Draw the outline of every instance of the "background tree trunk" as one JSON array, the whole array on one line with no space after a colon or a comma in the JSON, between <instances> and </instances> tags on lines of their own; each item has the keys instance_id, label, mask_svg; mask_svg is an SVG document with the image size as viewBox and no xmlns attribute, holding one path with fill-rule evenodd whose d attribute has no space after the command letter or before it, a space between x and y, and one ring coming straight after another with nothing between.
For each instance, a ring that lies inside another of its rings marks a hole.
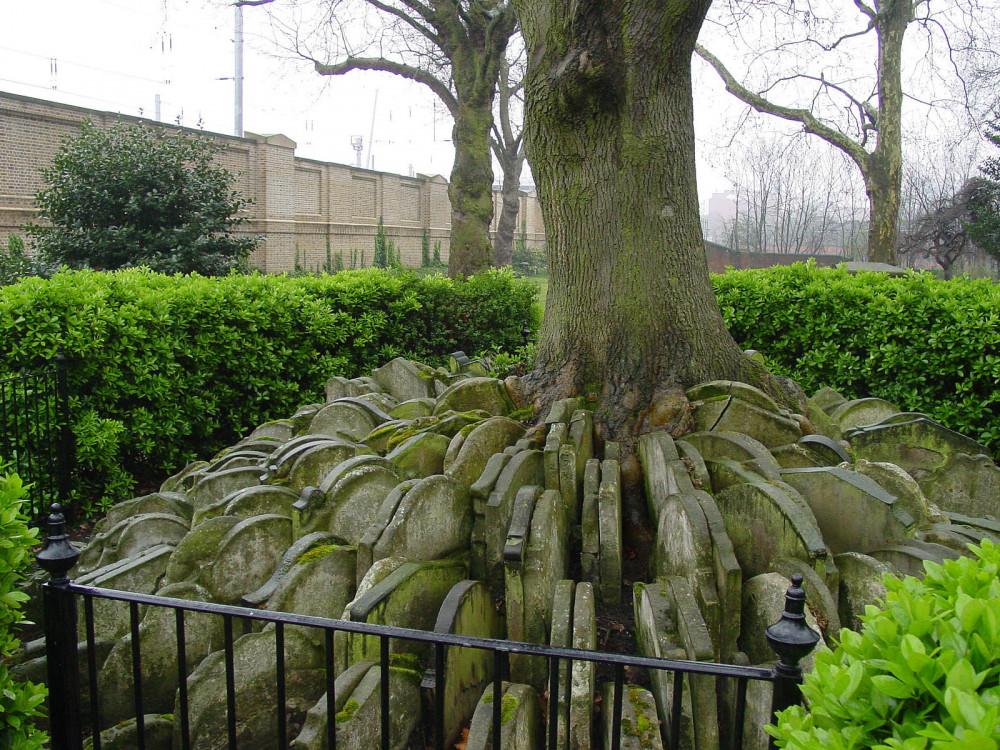
<instances>
[{"instance_id":1,"label":"background tree trunk","mask_svg":"<svg viewBox=\"0 0 1000 750\"><path fill-rule=\"evenodd\" d=\"M574 6L577 16L565 18L565 6L552 0L522 0L518 8L531 62L527 80L526 142L546 226L549 272L547 305L535 368L524 380L539 406L564 395L599 394L597 421L605 436L629 441L649 426L650 416L663 399L676 398L678 388L713 378L746 378L754 370L724 326L711 286L701 233L696 192L690 66L695 39L710 0L641 0L624 4L610 0L586 0Z\"/></svg>"},{"instance_id":2,"label":"background tree trunk","mask_svg":"<svg viewBox=\"0 0 1000 750\"><path fill-rule=\"evenodd\" d=\"M449 257L449 275L453 278L472 275L490 267L492 263L492 246L489 235L489 227L493 217L493 199L492 195L493 175L489 136L492 123L492 96L487 96L485 101L461 102L457 108L453 130L455 158L448 189L452 215Z\"/></svg>"},{"instance_id":3,"label":"background tree trunk","mask_svg":"<svg viewBox=\"0 0 1000 750\"><path fill-rule=\"evenodd\" d=\"M504 176L501 191L502 204L494 242L494 262L497 267L504 267L512 265L512 257L513 245L520 205L520 178L524 157L523 153L512 155L510 166L504 165Z\"/></svg>"}]
</instances>

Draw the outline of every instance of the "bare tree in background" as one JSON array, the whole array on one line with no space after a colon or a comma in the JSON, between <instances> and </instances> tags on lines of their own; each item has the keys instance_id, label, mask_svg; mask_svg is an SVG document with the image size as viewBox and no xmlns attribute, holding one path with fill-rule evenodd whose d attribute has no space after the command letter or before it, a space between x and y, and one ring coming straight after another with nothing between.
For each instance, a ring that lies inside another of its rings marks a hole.
<instances>
[{"instance_id":1,"label":"bare tree in background","mask_svg":"<svg viewBox=\"0 0 1000 750\"><path fill-rule=\"evenodd\" d=\"M725 176L735 187L730 191L734 212L714 238L737 250L801 254L841 252L852 258L858 247L858 230L865 222L859 206L859 198L863 191L850 166L840 155L812 144L802 136L753 130L737 136L724 152L724 160L720 166Z\"/></svg>"},{"instance_id":2,"label":"bare tree in background","mask_svg":"<svg viewBox=\"0 0 1000 750\"><path fill-rule=\"evenodd\" d=\"M320 75L337 76L356 71L381 71L399 75L427 86L447 108L453 119L454 163L448 186L452 215L450 241L449 275L467 276L488 268L493 261L489 230L493 215L493 174L490 139L493 123L493 106L498 81L505 64L505 51L517 23L509 0L427 0L292 0L280 13L271 6L274 25L298 55L312 62Z\"/></svg>"},{"instance_id":3,"label":"bare tree in background","mask_svg":"<svg viewBox=\"0 0 1000 750\"><path fill-rule=\"evenodd\" d=\"M511 40L506 57L501 67L498 83L496 108L490 144L502 172L501 207L494 242L494 264L498 267L510 266L512 261L514 237L520 205L520 183L525 157L523 134L523 90L526 59L523 42L519 35L515 35Z\"/></svg>"},{"instance_id":4,"label":"bare tree in background","mask_svg":"<svg viewBox=\"0 0 1000 750\"><path fill-rule=\"evenodd\" d=\"M940 103L948 86L959 85L961 104L968 104L963 81L958 77L949 34L961 34L953 20L968 21L973 15L956 6L940 9L925 0L854 0L855 17L848 19L842 6L824 6L818 2L784 6L765 0L758 2L721 4L719 21L734 38L752 30L762 36L747 60L747 77L754 81L744 85L718 57L700 45L696 52L713 67L733 95L757 111L801 124L804 131L816 135L845 154L862 174L869 204L868 259L895 264L903 161L904 40L909 28L909 48L924 44L924 56L916 74L932 90L931 97ZM946 60L944 69L932 65L939 50ZM872 60L867 73L859 73L861 60ZM764 20L773 25L773 36L764 33ZM992 12L979 5L979 13ZM781 104L781 100L806 104ZM950 67L950 77L943 72Z\"/></svg>"}]
</instances>

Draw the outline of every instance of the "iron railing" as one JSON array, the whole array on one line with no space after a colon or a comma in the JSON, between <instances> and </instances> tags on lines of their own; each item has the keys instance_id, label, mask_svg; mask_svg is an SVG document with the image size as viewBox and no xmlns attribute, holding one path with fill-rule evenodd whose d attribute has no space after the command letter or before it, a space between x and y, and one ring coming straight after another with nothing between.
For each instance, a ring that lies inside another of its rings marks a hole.
<instances>
[{"instance_id":1,"label":"iron railing","mask_svg":"<svg viewBox=\"0 0 1000 750\"><path fill-rule=\"evenodd\" d=\"M801 702L802 671L799 662L815 645L820 637L805 624L802 576L793 575L781 619L767 630L767 640L780 658L777 665L771 668L664 659L429 632L405 628L199 602L78 585L66 575L81 553L67 541L63 518L57 505L49 517L49 536L36 561L52 576L43 587L51 750L81 750L88 726L94 750L101 750L98 669L95 652L94 599L115 600L128 604L131 639L132 679L136 725L136 748L145 750L144 702L142 692L142 657L139 633L140 607L165 607L175 611L180 748L191 748L186 666L185 613L205 613L223 617L224 631L228 748L238 748L234 660L234 620L274 624L276 679L275 717L278 748L287 748L289 740L286 721L284 627L305 626L324 632L328 717L325 747L336 750L334 633L339 631L377 637L380 645L381 706L380 750L390 749L390 638L430 645L435 675L444 675L446 649L455 647L485 650L493 654L493 696L501 695L512 653L538 657L548 660L547 747L552 750L558 746L558 705L570 696L560 695L560 667L578 660L611 666L614 676L611 746L604 750L621 750L625 667L670 671L674 674L670 723L664 727L666 746L675 750L680 746L682 705L685 674L734 679L737 687L728 748L742 748L749 681L773 682L771 713ZM443 680L436 681L431 726L422 730L437 750L445 749ZM78 599L84 600L84 626L87 636L87 675L90 706L82 706L78 643ZM492 700L492 737L502 738L502 700Z\"/></svg>"},{"instance_id":2,"label":"iron railing","mask_svg":"<svg viewBox=\"0 0 1000 750\"><path fill-rule=\"evenodd\" d=\"M54 502L66 507L69 500L73 455L73 438L68 419L68 390L65 358L61 350L48 369L26 372L0 380L0 464L17 473L24 482L31 484L30 505L25 511L33 521L41 522L45 509Z\"/></svg>"}]
</instances>

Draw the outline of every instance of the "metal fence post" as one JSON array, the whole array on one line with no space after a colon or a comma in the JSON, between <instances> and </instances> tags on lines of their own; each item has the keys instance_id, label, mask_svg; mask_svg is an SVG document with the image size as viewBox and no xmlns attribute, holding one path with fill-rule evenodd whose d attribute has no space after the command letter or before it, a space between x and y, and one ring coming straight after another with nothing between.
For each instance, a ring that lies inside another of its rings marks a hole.
<instances>
[{"instance_id":1,"label":"metal fence post","mask_svg":"<svg viewBox=\"0 0 1000 750\"><path fill-rule=\"evenodd\" d=\"M802 702L801 686L803 675L800 660L811 652L820 639L820 635L810 628L805 621L805 592L802 587L803 577L799 574L792 574L791 579L791 586L787 589L785 607L780 620L768 628L765 633L768 644L779 657L774 684L772 704L772 716L779 711ZM771 737L770 747L774 747L774 739Z\"/></svg>"},{"instance_id":2,"label":"metal fence post","mask_svg":"<svg viewBox=\"0 0 1000 750\"><path fill-rule=\"evenodd\" d=\"M59 406L60 440L59 449L58 488L58 499L64 508L68 508L71 488L71 474L75 460L74 438L69 419L69 394L67 368L67 359L61 345L56 356L57 384L57 395Z\"/></svg>"},{"instance_id":3,"label":"metal fence post","mask_svg":"<svg viewBox=\"0 0 1000 750\"><path fill-rule=\"evenodd\" d=\"M65 519L58 504L53 504L48 519L48 534L44 547L36 556L37 563L50 574L50 580L42 586L45 626L49 718L50 724L51 750L82 750L81 709L77 644L77 624L78 616L76 598L68 589L70 580L67 574L80 556L80 551L68 541L65 531Z\"/></svg>"}]
</instances>

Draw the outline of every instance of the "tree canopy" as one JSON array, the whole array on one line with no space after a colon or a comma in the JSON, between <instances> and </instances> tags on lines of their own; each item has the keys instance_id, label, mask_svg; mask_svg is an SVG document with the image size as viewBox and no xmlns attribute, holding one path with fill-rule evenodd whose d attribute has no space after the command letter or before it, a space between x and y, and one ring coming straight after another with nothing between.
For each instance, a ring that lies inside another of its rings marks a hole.
<instances>
[{"instance_id":1,"label":"tree canopy","mask_svg":"<svg viewBox=\"0 0 1000 750\"><path fill-rule=\"evenodd\" d=\"M64 142L51 164L41 171L48 185L35 195L40 217L49 221L51 226L31 225L28 229L41 258L75 268L114 269L131 266L146 266L165 273L224 274L248 257L258 240L233 232L246 219L237 215L249 202L234 189L234 175L215 163L216 148L207 140L186 134L121 123L104 130L87 121L78 135Z\"/></svg>"}]
</instances>

